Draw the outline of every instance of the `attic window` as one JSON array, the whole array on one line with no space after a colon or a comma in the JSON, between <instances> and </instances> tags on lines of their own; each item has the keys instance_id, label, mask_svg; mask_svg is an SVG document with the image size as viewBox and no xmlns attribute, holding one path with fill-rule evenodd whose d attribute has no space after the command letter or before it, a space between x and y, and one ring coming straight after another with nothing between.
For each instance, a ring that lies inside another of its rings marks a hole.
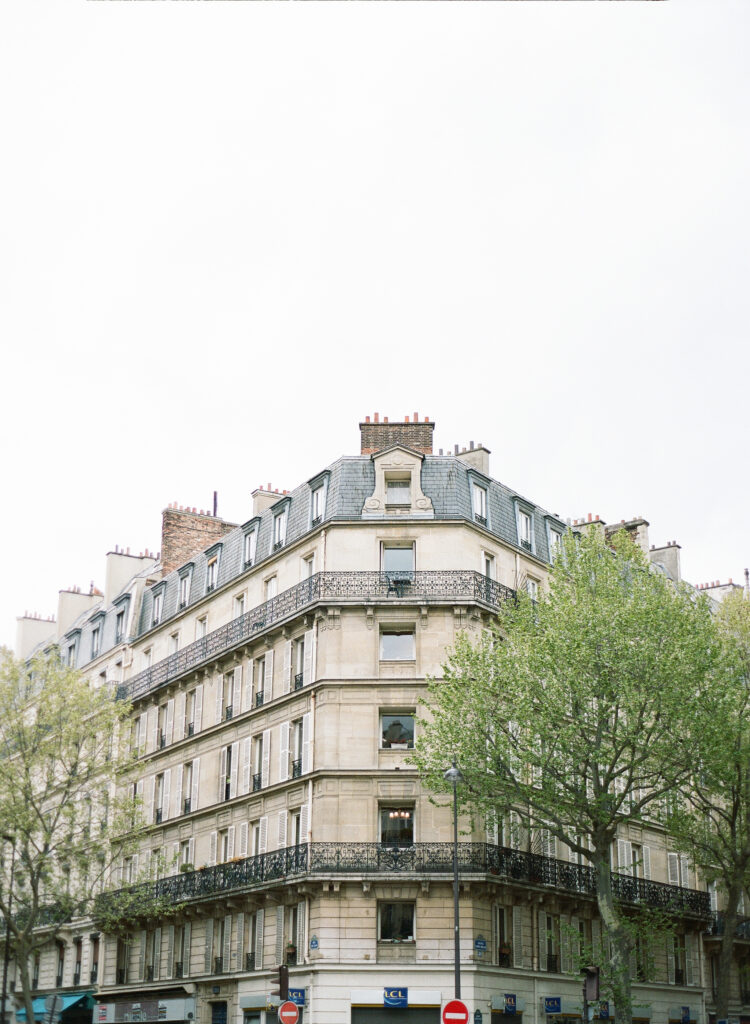
<instances>
[{"instance_id":1,"label":"attic window","mask_svg":"<svg viewBox=\"0 0 750 1024\"><path fill-rule=\"evenodd\" d=\"M386 504L397 506L411 506L411 483L410 476L392 476L388 475L386 478Z\"/></svg>"},{"instance_id":2,"label":"attic window","mask_svg":"<svg viewBox=\"0 0 750 1024\"><path fill-rule=\"evenodd\" d=\"M273 550L275 551L281 548L284 544L286 539L287 517L287 507L273 518Z\"/></svg>"},{"instance_id":3,"label":"attic window","mask_svg":"<svg viewBox=\"0 0 750 1024\"><path fill-rule=\"evenodd\" d=\"M253 529L244 535L244 550L243 555L245 568L253 565L255 558L257 542L257 529Z\"/></svg>"},{"instance_id":4,"label":"attic window","mask_svg":"<svg viewBox=\"0 0 750 1024\"><path fill-rule=\"evenodd\" d=\"M476 483L472 483L472 495L473 513L475 521L481 525L487 526L487 490Z\"/></svg>"}]
</instances>

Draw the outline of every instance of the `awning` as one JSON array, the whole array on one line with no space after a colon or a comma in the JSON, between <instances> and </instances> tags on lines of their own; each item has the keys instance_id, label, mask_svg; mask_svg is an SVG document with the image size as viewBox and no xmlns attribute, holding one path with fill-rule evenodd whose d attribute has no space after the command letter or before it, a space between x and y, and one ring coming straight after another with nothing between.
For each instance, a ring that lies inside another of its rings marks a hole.
<instances>
[{"instance_id":1,"label":"awning","mask_svg":"<svg viewBox=\"0 0 750 1024\"><path fill-rule=\"evenodd\" d=\"M82 1007L88 1009L93 1007L93 991L88 991L58 996L55 1008L58 1021L66 1011L86 1001ZM36 1022L41 1022L46 1014L45 1002L47 997L36 997L33 1001L34 1018ZM25 1008L16 1009L16 1021L21 1022L26 1022L27 1017Z\"/></svg>"},{"instance_id":2,"label":"awning","mask_svg":"<svg viewBox=\"0 0 750 1024\"><path fill-rule=\"evenodd\" d=\"M43 1019L45 1012L45 997L38 997L33 999L32 1003L33 1007L35 1021L40 1021ZM15 1011L16 1020L25 1022L27 1018L26 1007L21 1007Z\"/></svg>"}]
</instances>

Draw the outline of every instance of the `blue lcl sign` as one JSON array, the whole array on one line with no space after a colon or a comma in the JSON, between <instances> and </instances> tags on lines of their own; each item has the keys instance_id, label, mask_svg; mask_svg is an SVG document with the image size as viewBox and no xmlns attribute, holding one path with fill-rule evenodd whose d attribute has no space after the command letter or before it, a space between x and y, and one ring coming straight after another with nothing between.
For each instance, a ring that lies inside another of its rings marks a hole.
<instances>
[{"instance_id":1,"label":"blue lcl sign","mask_svg":"<svg viewBox=\"0 0 750 1024\"><path fill-rule=\"evenodd\" d=\"M408 989L399 987L385 987L383 995L383 1003L384 1007L393 1008L408 1008Z\"/></svg>"},{"instance_id":2,"label":"blue lcl sign","mask_svg":"<svg viewBox=\"0 0 750 1024\"><path fill-rule=\"evenodd\" d=\"M548 1014L561 1014L561 997L544 997L544 1012Z\"/></svg>"},{"instance_id":3,"label":"blue lcl sign","mask_svg":"<svg viewBox=\"0 0 750 1024\"><path fill-rule=\"evenodd\" d=\"M507 1015L516 1015L517 1002L516 1001L516 994L504 993L504 1013Z\"/></svg>"},{"instance_id":4,"label":"blue lcl sign","mask_svg":"<svg viewBox=\"0 0 750 1024\"><path fill-rule=\"evenodd\" d=\"M296 1005L304 1007L305 1005L305 988L298 989L288 988L288 999Z\"/></svg>"}]
</instances>

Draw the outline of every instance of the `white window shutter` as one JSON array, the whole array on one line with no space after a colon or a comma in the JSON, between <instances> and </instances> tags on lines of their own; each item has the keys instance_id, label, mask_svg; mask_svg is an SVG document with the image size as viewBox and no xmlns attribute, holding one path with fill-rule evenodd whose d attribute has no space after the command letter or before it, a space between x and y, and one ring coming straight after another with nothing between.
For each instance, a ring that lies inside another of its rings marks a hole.
<instances>
[{"instance_id":1,"label":"white window shutter","mask_svg":"<svg viewBox=\"0 0 750 1024\"><path fill-rule=\"evenodd\" d=\"M680 885L679 874L679 858L677 853L670 853L667 854L668 868L668 883L672 885Z\"/></svg>"},{"instance_id":2,"label":"white window shutter","mask_svg":"<svg viewBox=\"0 0 750 1024\"><path fill-rule=\"evenodd\" d=\"M166 737L166 743L170 745L173 741L174 725L175 702L174 698L167 701L165 729Z\"/></svg>"},{"instance_id":3,"label":"white window shutter","mask_svg":"<svg viewBox=\"0 0 750 1024\"><path fill-rule=\"evenodd\" d=\"M217 833L215 830L210 833L209 844L209 858L208 862L210 867L216 865L217 855Z\"/></svg>"},{"instance_id":4,"label":"white window shutter","mask_svg":"<svg viewBox=\"0 0 750 1024\"><path fill-rule=\"evenodd\" d=\"M290 722L281 722L279 729L280 737L279 760L279 781L286 781L289 777L289 761L290 751L289 746L290 726Z\"/></svg>"},{"instance_id":5,"label":"white window shutter","mask_svg":"<svg viewBox=\"0 0 750 1024\"><path fill-rule=\"evenodd\" d=\"M264 934L264 909L260 909L256 911L255 920L256 920L255 935L255 947L253 951L255 959L255 970L263 970Z\"/></svg>"},{"instance_id":6,"label":"white window shutter","mask_svg":"<svg viewBox=\"0 0 750 1024\"><path fill-rule=\"evenodd\" d=\"M195 838L191 837L188 842L188 863L194 866L195 865L194 844L194 839Z\"/></svg>"},{"instance_id":7,"label":"white window shutter","mask_svg":"<svg viewBox=\"0 0 750 1024\"><path fill-rule=\"evenodd\" d=\"M266 853L267 849L267 830L268 820L267 816L264 816L259 819L259 853Z\"/></svg>"},{"instance_id":8,"label":"white window shutter","mask_svg":"<svg viewBox=\"0 0 750 1024\"><path fill-rule=\"evenodd\" d=\"M292 662L292 654L293 644L292 640L287 640L284 645L284 654L282 684L282 693L285 694L289 693L291 688Z\"/></svg>"},{"instance_id":9,"label":"white window shutter","mask_svg":"<svg viewBox=\"0 0 750 1024\"><path fill-rule=\"evenodd\" d=\"M684 935L685 955L685 981L688 986L692 986L696 983L695 978L695 974L693 958L693 936L689 934Z\"/></svg>"},{"instance_id":10,"label":"white window shutter","mask_svg":"<svg viewBox=\"0 0 750 1024\"><path fill-rule=\"evenodd\" d=\"M218 779L218 801L221 802L224 800L225 793L227 766L227 747L222 747L220 751L220 761Z\"/></svg>"},{"instance_id":11,"label":"white window shutter","mask_svg":"<svg viewBox=\"0 0 750 1024\"><path fill-rule=\"evenodd\" d=\"M158 709L154 707L150 709L148 713L149 719L149 727L148 731L150 750L154 750L158 749Z\"/></svg>"},{"instance_id":12,"label":"white window shutter","mask_svg":"<svg viewBox=\"0 0 750 1024\"><path fill-rule=\"evenodd\" d=\"M513 968L521 968L524 966L523 959L523 939L522 916L522 907L517 905L512 908L512 942Z\"/></svg>"},{"instance_id":13,"label":"white window shutter","mask_svg":"<svg viewBox=\"0 0 750 1024\"><path fill-rule=\"evenodd\" d=\"M174 975L174 966L173 962L174 958L174 943L175 929L174 925L169 925L167 931L167 945L166 968L165 977L171 979Z\"/></svg>"},{"instance_id":14,"label":"white window shutter","mask_svg":"<svg viewBox=\"0 0 750 1024\"><path fill-rule=\"evenodd\" d=\"M178 694L175 701L175 716L173 732L173 739L176 742L184 738L184 733L186 705L186 696L184 691Z\"/></svg>"},{"instance_id":15,"label":"white window shutter","mask_svg":"<svg viewBox=\"0 0 750 1024\"><path fill-rule=\"evenodd\" d=\"M231 942L232 918L231 914L224 917L224 942L222 952L222 965L224 973L230 970L231 959Z\"/></svg>"},{"instance_id":16,"label":"white window shutter","mask_svg":"<svg viewBox=\"0 0 750 1024\"><path fill-rule=\"evenodd\" d=\"M276 909L276 925L275 948L275 957L276 965L283 965L284 949L284 921L285 907L280 905Z\"/></svg>"},{"instance_id":17,"label":"white window shutter","mask_svg":"<svg viewBox=\"0 0 750 1024\"><path fill-rule=\"evenodd\" d=\"M183 949L182 953L183 959L183 977L189 977L191 973L191 969L190 965L191 959L191 934L192 924L189 920L184 924L183 933Z\"/></svg>"},{"instance_id":18,"label":"white window shutter","mask_svg":"<svg viewBox=\"0 0 750 1024\"><path fill-rule=\"evenodd\" d=\"M174 874L179 871L180 863L179 859L180 845L178 841L172 843L172 855L168 872L170 874Z\"/></svg>"},{"instance_id":19,"label":"white window shutter","mask_svg":"<svg viewBox=\"0 0 750 1024\"><path fill-rule=\"evenodd\" d=\"M304 962L305 958L305 918L306 902L303 900L297 903L297 930L296 939L297 961L298 965Z\"/></svg>"},{"instance_id":20,"label":"white window shutter","mask_svg":"<svg viewBox=\"0 0 750 1024\"><path fill-rule=\"evenodd\" d=\"M617 839L618 871L623 872L630 873L632 869L632 845L628 840Z\"/></svg>"},{"instance_id":21,"label":"white window shutter","mask_svg":"<svg viewBox=\"0 0 750 1024\"><path fill-rule=\"evenodd\" d=\"M306 802L300 809L300 844L306 844L309 840L309 806Z\"/></svg>"},{"instance_id":22,"label":"white window shutter","mask_svg":"<svg viewBox=\"0 0 750 1024\"><path fill-rule=\"evenodd\" d=\"M154 954L153 958L154 968L154 979L156 980L160 977L161 955L161 928L156 928L154 935Z\"/></svg>"},{"instance_id":23,"label":"white window shutter","mask_svg":"<svg viewBox=\"0 0 750 1024\"><path fill-rule=\"evenodd\" d=\"M538 929L539 951L539 960L538 969L541 971L546 971L547 941L547 912L541 909L538 913Z\"/></svg>"},{"instance_id":24,"label":"white window shutter","mask_svg":"<svg viewBox=\"0 0 750 1024\"><path fill-rule=\"evenodd\" d=\"M579 918L573 915L570 919L570 926L572 933L569 949L571 960L570 971L575 971L575 966L581 954L581 948L579 922Z\"/></svg>"},{"instance_id":25,"label":"white window shutter","mask_svg":"<svg viewBox=\"0 0 750 1024\"><path fill-rule=\"evenodd\" d=\"M233 695L232 699L233 715L236 716L240 713L242 700L242 666L239 665L234 668L233 681Z\"/></svg>"},{"instance_id":26,"label":"white window shutter","mask_svg":"<svg viewBox=\"0 0 750 1024\"><path fill-rule=\"evenodd\" d=\"M312 629L305 632L304 639L303 679L303 685L307 686L313 681L314 675L315 634L315 630Z\"/></svg>"},{"instance_id":27,"label":"white window shutter","mask_svg":"<svg viewBox=\"0 0 750 1024\"><path fill-rule=\"evenodd\" d=\"M143 929L140 933L139 962L138 974L139 980L145 980L145 966L146 954L147 932Z\"/></svg>"},{"instance_id":28,"label":"white window shutter","mask_svg":"<svg viewBox=\"0 0 750 1024\"><path fill-rule=\"evenodd\" d=\"M287 812L285 809L278 812L278 849L282 849L286 848L287 842Z\"/></svg>"},{"instance_id":29,"label":"white window shutter","mask_svg":"<svg viewBox=\"0 0 750 1024\"><path fill-rule=\"evenodd\" d=\"M143 853L141 863L141 868L145 879L151 878L151 859L152 853L151 849L146 849Z\"/></svg>"},{"instance_id":30,"label":"white window shutter","mask_svg":"<svg viewBox=\"0 0 750 1024\"><path fill-rule=\"evenodd\" d=\"M491 916L492 922L492 951L495 958L493 962L497 964L499 961L499 931L499 915L503 912L503 908L497 906L492 908L492 912Z\"/></svg>"},{"instance_id":31,"label":"white window shutter","mask_svg":"<svg viewBox=\"0 0 750 1024\"><path fill-rule=\"evenodd\" d=\"M235 834L235 825L229 825L227 832L227 861L232 860L234 856Z\"/></svg>"},{"instance_id":32,"label":"white window shutter","mask_svg":"<svg viewBox=\"0 0 750 1024\"><path fill-rule=\"evenodd\" d=\"M195 688L194 707L194 732L197 733L201 731L202 727L203 690L205 685L200 684Z\"/></svg>"},{"instance_id":33,"label":"white window shutter","mask_svg":"<svg viewBox=\"0 0 750 1024\"><path fill-rule=\"evenodd\" d=\"M562 973L571 973L572 967L571 947L570 922L567 916L561 916L560 921L560 961Z\"/></svg>"},{"instance_id":34,"label":"white window shutter","mask_svg":"<svg viewBox=\"0 0 750 1024\"><path fill-rule=\"evenodd\" d=\"M243 738L241 750L242 767L240 793L245 794L249 792L250 788L251 741L250 736Z\"/></svg>"},{"instance_id":35,"label":"white window shutter","mask_svg":"<svg viewBox=\"0 0 750 1024\"><path fill-rule=\"evenodd\" d=\"M676 963L674 951L674 938L670 936L667 940L667 954L668 976L668 982L671 984L675 984L676 978Z\"/></svg>"},{"instance_id":36,"label":"white window shutter","mask_svg":"<svg viewBox=\"0 0 750 1024\"><path fill-rule=\"evenodd\" d=\"M174 816L180 816L183 812L183 785L184 765L181 763L174 768L175 778L175 782L173 802L173 812Z\"/></svg>"},{"instance_id":37,"label":"white window shutter","mask_svg":"<svg viewBox=\"0 0 750 1024\"><path fill-rule=\"evenodd\" d=\"M718 901L717 886L715 881L709 882L708 888L710 907L712 912L716 912L718 909Z\"/></svg>"},{"instance_id":38,"label":"white window shutter","mask_svg":"<svg viewBox=\"0 0 750 1024\"><path fill-rule=\"evenodd\" d=\"M236 947L233 956L234 961L232 969L237 970L244 970L245 950L245 914L241 912L236 915Z\"/></svg>"},{"instance_id":39,"label":"white window shutter","mask_svg":"<svg viewBox=\"0 0 750 1024\"><path fill-rule=\"evenodd\" d=\"M302 763L301 768L302 774L308 774L312 769L312 748L311 735L312 713L308 712L303 715L302 738Z\"/></svg>"},{"instance_id":40,"label":"white window shutter","mask_svg":"<svg viewBox=\"0 0 750 1024\"><path fill-rule=\"evenodd\" d=\"M214 922L213 918L207 918L205 924L204 962L204 971L208 974L213 974L213 952L214 930Z\"/></svg>"},{"instance_id":41,"label":"white window shutter","mask_svg":"<svg viewBox=\"0 0 750 1024\"><path fill-rule=\"evenodd\" d=\"M262 734L263 740L261 775L261 787L265 789L269 785L270 773L270 757L271 735L271 729L265 729Z\"/></svg>"},{"instance_id":42,"label":"white window shutter","mask_svg":"<svg viewBox=\"0 0 750 1024\"><path fill-rule=\"evenodd\" d=\"M643 863L642 867L643 871L643 878L647 880L651 880L651 851L649 846L642 846L642 859Z\"/></svg>"},{"instance_id":43,"label":"white window shutter","mask_svg":"<svg viewBox=\"0 0 750 1024\"><path fill-rule=\"evenodd\" d=\"M223 705L224 683L224 677L221 673L215 677L216 697L215 723L220 724L223 719Z\"/></svg>"},{"instance_id":44,"label":"white window shutter","mask_svg":"<svg viewBox=\"0 0 750 1024\"><path fill-rule=\"evenodd\" d=\"M248 855L248 821L242 821L239 826L239 845L238 856L245 859Z\"/></svg>"},{"instance_id":45,"label":"white window shutter","mask_svg":"<svg viewBox=\"0 0 750 1024\"><path fill-rule=\"evenodd\" d=\"M152 824L154 819L154 808L155 786L156 779L155 775L150 775L146 781L146 824Z\"/></svg>"},{"instance_id":46,"label":"white window shutter","mask_svg":"<svg viewBox=\"0 0 750 1024\"><path fill-rule=\"evenodd\" d=\"M252 706L253 700L253 685L255 664L252 658L247 663L246 681L245 684L243 706L243 711L249 710Z\"/></svg>"},{"instance_id":47,"label":"white window shutter","mask_svg":"<svg viewBox=\"0 0 750 1024\"><path fill-rule=\"evenodd\" d=\"M240 743L237 741L231 744L231 759L230 782L230 798L236 797L237 793L237 787L239 763L239 749Z\"/></svg>"},{"instance_id":48,"label":"white window shutter","mask_svg":"<svg viewBox=\"0 0 750 1024\"><path fill-rule=\"evenodd\" d=\"M265 695L265 702L272 700L274 695L274 685L273 681L274 667L274 650L269 650L265 656L265 679L264 683Z\"/></svg>"},{"instance_id":49,"label":"white window shutter","mask_svg":"<svg viewBox=\"0 0 750 1024\"><path fill-rule=\"evenodd\" d=\"M171 774L171 769L165 769L164 776L162 798L162 816L164 820L170 817Z\"/></svg>"},{"instance_id":50,"label":"white window shutter","mask_svg":"<svg viewBox=\"0 0 750 1024\"><path fill-rule=\"evenodd\" d=\"M200 758L195 758L192 763L192 786L190 800L191 798L191 811L197 810L198 806L200 771Z\"/></svg>"},{"instance_id":51,"label":"white window shutter","mask_svg":"<svg viewBox=\"0 0 750 1024\"><path fill-rule=\"evenodd\" d=\"M689 887L689 862L687 854L680 854L680 885L684 887Z\"/></svg>"}]
</instances>

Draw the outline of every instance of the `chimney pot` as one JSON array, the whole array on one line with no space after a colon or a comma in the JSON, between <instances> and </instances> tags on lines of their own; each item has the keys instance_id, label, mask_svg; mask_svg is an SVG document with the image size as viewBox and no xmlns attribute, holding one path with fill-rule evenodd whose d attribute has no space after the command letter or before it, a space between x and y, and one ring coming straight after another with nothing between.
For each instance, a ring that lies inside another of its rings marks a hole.
<instances>
[{"instance_id":1,"label":"chimney pot","mask_svg":"<svg viewBox=\"0 0 750 1024\"><path fill-rule=\"evenodd\" d=\"M419 420L418 412L414 412L413 415L413 422L418 424Z\"/></svg>"},{"instance_id":2,"label":"chimney pot","mask_svg":"<svg viewBox=\"0 0 750 1024\"><path fill-rule=\"evenodd\" d=\"M380 413L376 412L374 414L374 422L377 423L379 422L379 414Z\"/></svg>"},{"instance_id":3,"label":"chimney pot","mask_svg":"<svg viewBox=\"0 0 750 1024\"><path fill-rule=\"evenodd\" d=\"M386 415L383 420L384 423L388 423L390 421Z\"/></svg>"},{"instance_id":4,"label":"chimney pot","mask_svg":"<svg viewBox=\"0 0 750 1024\"><path fill-rule=\"evenodd\" d=\"M370 416L366 416L365 418L365 422L369 424L370 422Z\"/></svg>"},{"instance_id":5,"label":"chimney pot","mask_svg":"<svg viewBox=\"0 0 750 1024\"><path fill-rule=\"evenodd\" d=\"M424 422L427 423L429 422L429 416L425 416L424 418Z\"/></svg>"},{"instance_id":6,"label":"chimney pot","mask_svg":"<svg viewBox=\"0 0 750 1024\"><path fill-rule=\"evenodd\" d=\"M598 515L600 514L596 514L595 516L595 520L598 521L599 521L600 516Z\"/></svg>"},{"instance_id":7,"label":"chimney pot","mask_svg":"<svg viewBox=\"0 0 750 1024\"><path fill-rule=\"evenodd\" d=\"M269 482L267 486L267 490L270 492L272 489L271 483Z\"/></svg>"},{"instance_id":8,"label":"chimney pot","mask_svg":"<svg viewBox=\"0 0 750 1024\"><path fill-rule=\"evenodd\" d=\"M443 456L443 450L441 447L439 450L439 455L442 456Z\"/></svg>"},{"instance_id":9,"label":"chimney pot","mask_svg":"<svg viewBox=\"0 0 750 1024\"><path fill-rule=\"evenodd\" d=\"M474 450L474 442L472 439L469 444L469 448L470 450Z\"/></svg>"},{"instance_id":10,"label":"chimney pot","mask_svg":"<svg viewBox=\"0 0 750 1024\"><path fill-rule=\"evenodd\" d=\"M592 520L592 514L590 513L588 513L588 522L591 522Z\"/></svg>"},{"instance_id":11,"label":"chimney pot","mask_svg":"<svg viewBox=\"0 0 750 1024\"><path fill-rule=\"evenodd\" d=\"M409 423L409 418L408 414L406 414L404 419L405 421L405 423Z\"/></svg>"},{"instance_id":12,"label":"chimney pot","mask_svg":"<svg viewBox=\"0 0 750 1024\"><path fill-rule=\"evenodd\" d=\"M731 576L728 580L728 584L731 585L732 583L733 582Z\"/></svg>"},{"instance_id":13,"label":"chimney pot","mask_svg":"<svg viewBox=\"0 0 750 1024\"><path fill-rule=\"evenodd\" d=\"M455 444L454 447L454 454L457 455L459 454L459 448L458 444Z\"/></svg>"}]
</instances>

